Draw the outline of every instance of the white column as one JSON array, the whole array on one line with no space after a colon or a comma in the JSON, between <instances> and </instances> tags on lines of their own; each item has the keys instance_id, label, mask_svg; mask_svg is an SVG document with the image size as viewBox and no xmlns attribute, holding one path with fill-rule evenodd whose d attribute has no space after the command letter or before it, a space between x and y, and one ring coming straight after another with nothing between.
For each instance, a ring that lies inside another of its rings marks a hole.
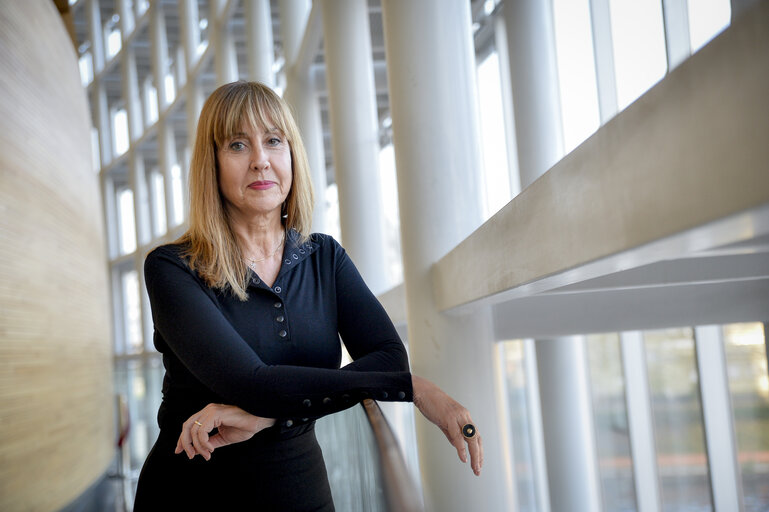
<instances>
[{"instance_id":1,"label":"white column","mask_svg":"<svg viewBox=\"0 0 769 512\"><path fill-rule=\"evenodd\" d=\"M305 0L281 0L279 7L281 34L285 62L286 86L283 97L293 108L296 121L303 139L312 175L312 180L315 196L312 231L323 233L326 229L326 206L325 197L327 184L324 143L320 107L314 81L315 73L312 68L298 61L303 38L307 31L311 3Z\"/></svg>"},{"instance_id":2,"label":"white column","mask_svg":"<svg viewBox=\"0 0 769 512\"><path fill-rule=\"evenodd\" d=\"M611 26L611 21L609 9L609 0L590 0L590 10L592 30L594 56L596 69L596 78L599 106L600 121L602 125L617 114L618 106Z\"/></svg>"},{"instance_id":3,"label":"white column","mask_svg":"<svg viewBox=\"0 0 769 512\"><path fill-rule=\"evenodd\" d=\"M274 57L272 23L269 0L244 0L246 41L246 56L248 64L248 79L252 81L259 81L271 87L275 85L274 75L272 69Z\"/></svg>"},{"instance_id":4,"label":"white column","mask_svg":"<svg viewBox=\"0 0 769 512\"><path fill-rule=\"evenodd\" d=\"M510 65L521 187L522 191L561 158L563 153L563 143L553 22L551 2L536 0L519 0L505 3L504 8Z\"/></svg>"},{"instance_id":5,"label":"white column","mask_svg":"<svg viewBox=\"0 0 769 512\"><path fill-rule=\"evenodd\" d=\"M709 470L714 509L718 511L744 511L740 466L737 457L737 447L726 362L726 358L720 325L695 327L696 354L699 376L700 393L702 404Z\"/></svg>"},{"instance_id":6,"label":"white column","mask_svg":"<svg viewBox=\"0 0 769 512\"><path fill-rule=\"evenodd\" d=\"M153 2L150 6L150 14L151 58L151 65L157 92L158 114L161 119L168 103L167 98L166 76L168 73L168 52L167 37L165 23L165 19L162 11L162 7L159 2Z\"/></svg>"},{"instance_id":7,"label":"white column","mask_svg":"<svg viewBox=\"0 0 769 512\"><path fill-rule=\"evenodd\" d=\"M181 44L184 49L186 70L190 73L197 61L197 50L200 40L198 5L197 0L183 0L178 3L180 29L181 35Z\"/></svg>"},{"instance_id":8,"label":"white column","mask_svg":"<svg viewBox=\"0 0 769 512\"><path fill-rule=\"evenodd\" d=\"M326 222L326 202L325 197L327 185L323 132L320 108L311 70L296 70L287 74L287 84L284 94L285 99L294 109L296 121L303 139L312 175L313 186L315 193L315 199L312 230L316 232L323 232L327 229Z\"/></svg>"},{"instance_id":9,"label":"white column","mask_svg":"<svg viewBox=\"0 0 769 512\"><path fill-rule=\"evenodd\" d=\"M280 0L279 7L279 16L281 21L280 25L284 59L287 67L291 66L295 61L298 55L311 7L311 0Z\"/></svg>"},{"instance_id":10,"label":"white column","mask_svg":"<svg viewBox=\"0 0 769 512\"><path fill-rule=\"evenodd\" d=\"M101 166L104 167L110 163L113 158L112 143L112 135L113 131L110 117L108 100L105 87L100 77L93 81L93 93L95 96L95 115L99 137Z\"/></svg>"},{"instance_id":11,"label":"white column","mask_svg":"<svg viewBox=\"0 0 769 512\"><path fill-rule=\"evenodd\" d=\"M471 30L470 4L464 0L422 0L418 2L385 0L382 5L394 147L397 169L410 356L414 372L435 382L469 409L484 439L485 463L481 478L475 477L468 466L460 463L456 453L439 430L418 414L416 423L421 473L426 506L429 511L459 510L512 511L505 488L514 482L504 462L501 419L498 414L493 369L494 338L490 311L485 307L463 315L441 314L435 306L430 267L482 222L481 193L477 174L481 167L474 51Z\"/></svg>"},{"instance_id":12,"label":"white column","mask_svg":"<svg viewBox=\"0 0 769 512\"><path fill-rule=\"evenodd\" d=\"M592 413L592 406L584 338L579 336L551 339L537 339L536 350L546 457L549 479L551 511L566 512L575 510L602 511L602 505Z\"/></svg>"},{"instance_id":13,"label":"white column","mask_svg":"<svg viewBox=\"0 0 769 512\"><path fill-rule=\"evenodd\" d=\"M210 44L214 44L214 63L217 85L221 85L232 82L237 81L239 76L238 73L237 58L234 41L232 34L228 26L229 21L227 18L223 9L217 9L217 12L213 20L209 18L209 22L211 27L211 39Z\"/></svg>"},{"instance_id":14,"label":"white column","mask_svg":"<svg viewBox=\"0 0 769 512\"><path fill-rule=\"evenodd\" d=\"M657 467L656 450L650 392L647 374L646 355L641 332L621 332L621 353L625 384L625 392L632 460L638 512L658 512L662 510Z\"/></svg>"},{"instance_id":15,"label":"white column","mask_svg":"<svg viewBox=\"0 0 769 512\"><path fill-rule=\"evenodd\" d=\"M663 17L665 33L668 72L675 68L691 54L687 0L663 0L662 4L663 8Z\"/></svg>"},{"instance_id":16,"label":"white column","mask_svg":"<svg viewBox=\"0 0 769 512\"><path fill-rule=\"evenodd\" d=\"M103 31L101 20L100 9L98 0L87 0L87 15L93 62L94 77L103 69L105 62L105 53Z\"/></svg>"},{"instance_id":17,"label":"white column","mask_svg":"<svg viewBox=\"0 0 769 512\"><path fill-rule=\"evenodd\" d=\"M134 28L134 18L130 0L118 0L117 4L117 8L119 16L119 20L123 47L125 47L126 40L133 30Z\"/></svg>"},{"instance_id":18,"label":"white column","mask_svg":"<svg viewBox=\"0 0 769 512\"><path fill-rule=\"evenodd\" d=\"M526 346L527 350L535 349L540 391L540 400L548 481L550 508L555 512L578 510L600 511L602 507L589 382L586 361L586 348L584 337L575 336L537 341ZM522 191L545 172L563 156L563 146L552 9L551 3L537 0L521 0L505 4L504 13L506 23L521 185Z\"/></svg>"},{"instance_id":19,"label":"white column","mask_svg":"<svg viewBox=\"0 0 769 512\"><path fill-rule=\"evenodd\" d=\"M186 106L188 142L190 146L194 140L198 119L203 102L202 94L197 83L197 76L193 75L198 59L197 49L200 41L199 20L197 0L184 0L179 3L179 14L182 39L187 77L185 81ZM184 206L188 206L186 201Z\"/></svg>"},{"instance_id":20,"label":"white column","mask_svg":"<svg viewBox=\"0 0 769 512\"><path fill-rule=\"evenodd\" d=\"M134 49L128 46L123 46L121 54L121 75L123 99L126 107L127 118L129 131L129 139L131 143L137 140L143 132L144 127L142 117L142 105L139 92L135 53Z\"/></svg>"},{"instance_id":21,"label":"white column","mask_svg":"<svg viewBox=\"0 0 769 512\"><path fill-rule=\"evenodd\" d=\"M167 230L170 231L174 226L178 225L175 216L173 188L173 167L177 162L175 136L172 128L165 118L158 125L158 152L160 160L160 167L163 177L165 197L165 208L167 223Z\"/></svg>"},{"instance_id":22,"label":"white column","mask_svg":"<svg viewBox=\"0 0 769 512\"><path fill-rule=\"evenodd\" d=\"M359 0L321 0L322 15L334 169L339 195L341 235L345 247L369 287L376 295L385 291L389 285L386 272L378 158L379 147L376 99L367 2Z\"/></svg>"}]
</instances>

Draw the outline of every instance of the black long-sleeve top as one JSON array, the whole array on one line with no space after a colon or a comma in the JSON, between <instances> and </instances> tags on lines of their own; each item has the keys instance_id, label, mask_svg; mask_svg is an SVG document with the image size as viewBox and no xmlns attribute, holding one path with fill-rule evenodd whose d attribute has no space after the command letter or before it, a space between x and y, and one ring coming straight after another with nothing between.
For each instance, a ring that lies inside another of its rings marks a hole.
<instances>
[{"instance_id":1,"label":"black long-sleeve top","mask_svg":"<svg viewBox=\"0 0 769 512\"><path fill-rule=\"evenodd\" d=\"M257 416L286 419L286 424L300 423L347 408L367 397L380 400L411 401L413 395L406 351L385 311L367 287L344 249L331 236L315 234L305 243L299 245L297 232L289 231L284 249L282 266L272 287L268 287L253 273L248 288L249 300L241 301L228 290L212 289L184 262L180 245L166 245L153 250L145 260L145 277L155 329L154 342L163 359L166 370L163 386L163 401L158 416L160 427L179 428L179 423L210 402L233 404ZM340 335L353 362L340 369L341 352Z\"/></svg>"}]
</instances>

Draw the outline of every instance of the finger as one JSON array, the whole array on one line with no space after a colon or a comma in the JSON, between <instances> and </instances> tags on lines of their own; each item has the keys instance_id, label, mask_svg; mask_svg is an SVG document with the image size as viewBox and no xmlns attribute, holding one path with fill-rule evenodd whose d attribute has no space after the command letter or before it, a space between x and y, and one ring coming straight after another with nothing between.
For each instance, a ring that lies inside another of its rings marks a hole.
<instances>
[{"instance_id":1,"label":"finger","mask_svg":"<svg viewBox=\"0 0 769 512\"><path fill-rule=\"evenodd\" d=\"M482 449L480 439L480 437L477 433L473 438L467 439L467 443L470 453L471 467L473 471L476 475L479 475L482 464Z\"/></svg>"},{"instance_id":2,"label":"finger","mask_svg":"<svg viewBox=\"0 0 769 512\"><path fill-rule=\"evenodd\" d=\"M201 437L205 434L207 438L207 433L205 432L205 428L200 420L196 420L191 428L191 437L192 445L196 454L200 454L204 459L209 460L210 458L210 452L203 445L201 441Z\"/></svg>"},{"instance_id":3,"label":"finger","mask_svg":"<svg viewBox=\"0 0 769 512\"><path fill-rule=\"evenodd\" d=\"M204 422L203 426L199 426L195 431L193 437L192 435L193 444L197 452L206 460L210 460L210 453L213 451L208 442L208 433L209 429Z\"/></svg>"},{"instance_id":4,"label":"finger","mask_svg":"<svg viewBox=\"0 0 769 512\"><path fill-rule=\"evenodd\" d=\"M454 446L457 451L459 458L463 463L467 462L466 444L463 437L459 431L459 429L455 429L450 431L447 429L444 433L448 439L450 443Z\"/></svg>"},{"instance_id":5,"label":"finger","mask_svg":"<svg viewBox=\"0 0 769 512\"><path fill-rule=\"evenodd\" d=\"M186 454L189 459L193 458L196 452L192 443L191 434L191 427L194 426L193 420L189 420L184 423L180 437L181 446L183 450Z\"/></svg>"}]
</instances>

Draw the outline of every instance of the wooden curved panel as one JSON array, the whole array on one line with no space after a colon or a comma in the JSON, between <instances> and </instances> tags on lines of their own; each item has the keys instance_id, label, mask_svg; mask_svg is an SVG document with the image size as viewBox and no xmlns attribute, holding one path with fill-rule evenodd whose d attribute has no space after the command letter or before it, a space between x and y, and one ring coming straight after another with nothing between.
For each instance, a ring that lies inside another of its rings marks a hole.
<instances>
[{"instance_id":1,"label":"wooden curved panel","mask_svg":"<svg viewBox=\"0 0 769 512\"><path fill-rule=\"evenodd\" d=\"M86 490L106 469L113 455L114 429L108 287L98 180L91 163L90 124L85 93L80 85L75 51L52 1L37 0L28 2L4 2L0 14L0 225L0 469L0 510L58 510Z\"/></svg>"}]
</instances>

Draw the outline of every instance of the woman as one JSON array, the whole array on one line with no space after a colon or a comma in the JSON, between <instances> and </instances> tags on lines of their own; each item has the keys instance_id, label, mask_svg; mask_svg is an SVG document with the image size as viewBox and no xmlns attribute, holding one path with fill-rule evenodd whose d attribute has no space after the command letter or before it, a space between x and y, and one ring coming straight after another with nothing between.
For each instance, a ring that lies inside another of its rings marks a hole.
<instances>
[{"instance_id":1,"label":"woman","mask_svg":"<svg viewBox=\"0 0 769 512\"><path fill-rule=\"evenodd\" d=\"M223 509L246 502L255 510L334 510L325 468L313 428L316 418L345 409L368 397L380 400L412 401L428 419L440 427L465 463L468 446L473 471L479 475L482 463L481 441L466 410L429 381L409 374L406 351L386 313L363 281L342 247L329 236L309 233L313 200L306 153L287 105L271 89L254 82L236 82L217 88L204 104L199 121L190 169L190 229L175 243L154 249L145 260L145 277L155 327L154 342L164 361L163 399L158 415L160 434L145 463L139 479L134 510L180 509L185 505ZM340 335L353 361L340 370Z\"/></svg>"}]
</instances>

